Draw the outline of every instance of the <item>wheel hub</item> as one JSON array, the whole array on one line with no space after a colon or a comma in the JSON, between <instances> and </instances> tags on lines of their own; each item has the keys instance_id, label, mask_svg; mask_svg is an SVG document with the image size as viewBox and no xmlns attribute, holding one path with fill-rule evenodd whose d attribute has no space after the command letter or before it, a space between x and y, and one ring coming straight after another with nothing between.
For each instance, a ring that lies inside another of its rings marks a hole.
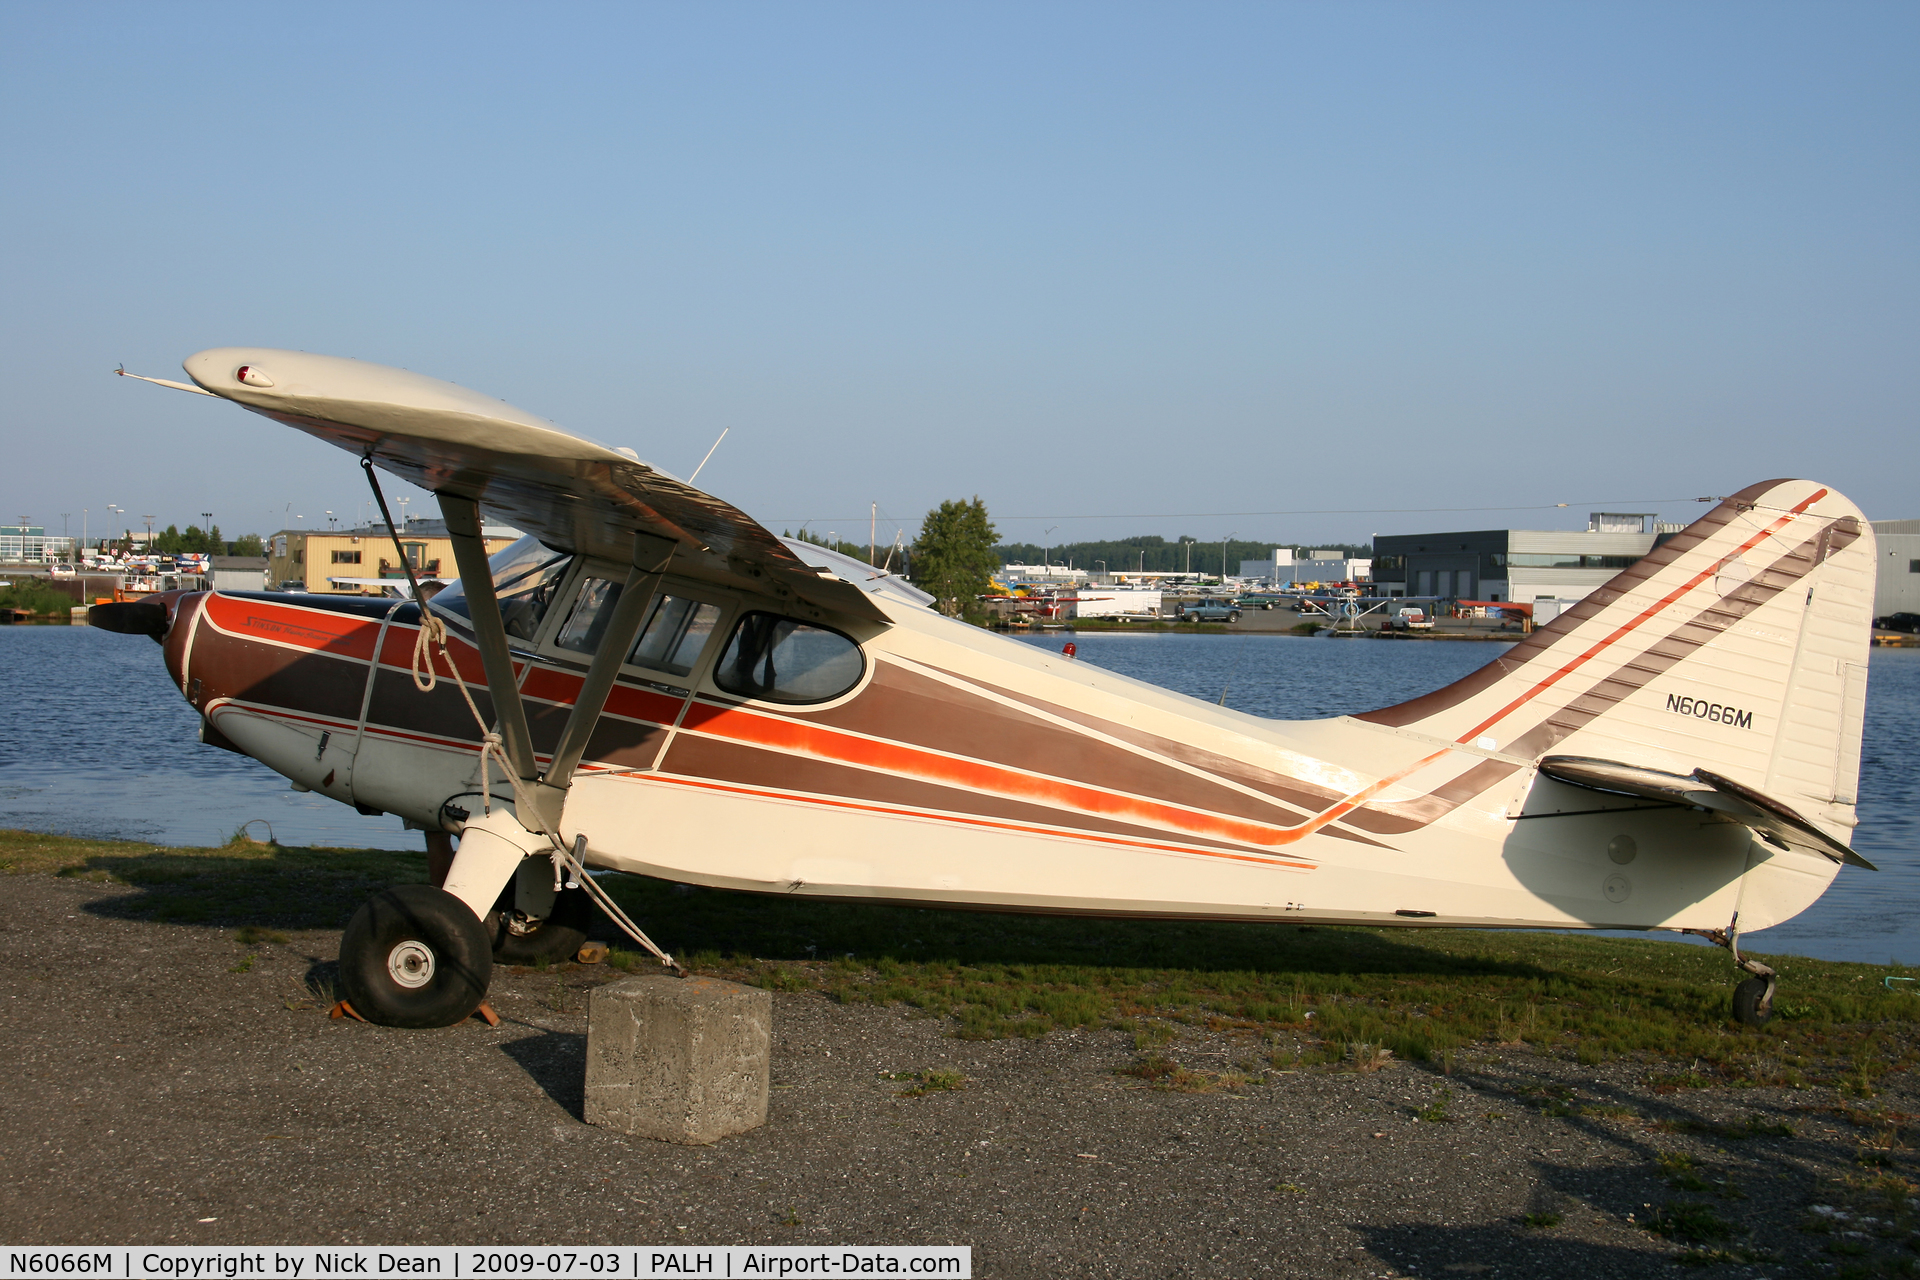
<instances>
[{"instance_id":1,"label":"wheel hub","mask_svg":"<svg viewBox=\"0 0 1920 1280\"><path fill-rule=\"evenodd\" d=\"M406 940L394 946L387 959L387 970L397 984L404 988L415 989L425 986L432 980L435 968L435 957L432 949L418 940Z\"/></svg>"}]
</instances>

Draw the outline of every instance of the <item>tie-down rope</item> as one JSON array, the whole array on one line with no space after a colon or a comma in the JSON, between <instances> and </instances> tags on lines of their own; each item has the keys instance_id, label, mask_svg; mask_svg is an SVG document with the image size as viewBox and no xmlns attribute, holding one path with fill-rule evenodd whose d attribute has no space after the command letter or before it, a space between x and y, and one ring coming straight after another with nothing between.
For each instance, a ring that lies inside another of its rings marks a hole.
<instances>
[{"instance_id":1,"label":"tie-down rope","mask_svg":"<svg viewBox=\"0 0 1920 1280\"><path fill-rule=\"evenodd\" d=\"M581 855L585 842L582 837L579 850L569 849L560 834L546 822L506 756L499 732L489 728L446 646L446 622L427 611L412 564L400 542L372 462L371 447L361 462L420 611L421 618L413 652L412 676L416 689L430 693L438 684L431 651L436 644L482 734L478 755L482 783L483 813L491 813L491 762L497 760L515 796L516 817L530 815L553 847L554 888L583 888L621 930L679 975L685 977L688 971L652 941L588 873Z\"/></svg>"}]
</instances>

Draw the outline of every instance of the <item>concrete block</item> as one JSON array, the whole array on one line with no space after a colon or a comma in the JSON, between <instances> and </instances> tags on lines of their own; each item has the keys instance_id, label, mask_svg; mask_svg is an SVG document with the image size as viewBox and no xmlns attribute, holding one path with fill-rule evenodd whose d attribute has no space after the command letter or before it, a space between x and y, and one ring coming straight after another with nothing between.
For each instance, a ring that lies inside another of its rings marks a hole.
<instances>
[{"instance_id":1,"label":"concrete block","mask_svg":"<svg viewBox=\"0 0 1920 1280\"><path fill-rule=\"evenodd\" d=\"M584 1118L589 1123L640 1136L687 1144L703 1144L765 1124L770 1090L771 994L764 990L700 976L682 979L663 974L631 977L596 989L590 999Z\"/></svg>"}]
</instances>

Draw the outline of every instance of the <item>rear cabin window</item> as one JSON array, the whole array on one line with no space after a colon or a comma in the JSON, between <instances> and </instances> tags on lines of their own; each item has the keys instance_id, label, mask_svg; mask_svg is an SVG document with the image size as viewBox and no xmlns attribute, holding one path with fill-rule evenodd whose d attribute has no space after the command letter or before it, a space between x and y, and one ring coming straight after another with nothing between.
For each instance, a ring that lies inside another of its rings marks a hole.
<instances>
[{"instance_id":1,"label":"rear cabin window","mask_svg":"<svg viewBox=\"0 0 1920 1280\"><path fill-rule=\"evenodd\" d=\"M628 658L629 664L661 670L683 677L691 673L720 619L721 610L714 604L668 595L657 601Z\"/></svg>"},{"instance_id":2,"label":"rear cabin window","mask_svg":"<svg viewBox=\"0 0 1920 1280\"><path fill-rule=\"evenodd\" d=\"M722 615L719 606L672 595L658 595L625 662L684 677L691 673ZM589 655L598 651L621 594L624 584L604 578L587 576L566 619L553 639L556 646Z\"/></svg>"},{"instance_id":3,"label":"rear cabin window","mask_svg":"<svg viewBox=\"0 0 1920 1280\"><path fill-rule=\"evenodd\" d=\"M744 697L782 703L805 703L825 701L843 695L857 683L864 672L864 659L857 643L842 633L768 613L750 612L741 619L715 669L714 682L725 691Z\"/></svg>"}]
</instances>

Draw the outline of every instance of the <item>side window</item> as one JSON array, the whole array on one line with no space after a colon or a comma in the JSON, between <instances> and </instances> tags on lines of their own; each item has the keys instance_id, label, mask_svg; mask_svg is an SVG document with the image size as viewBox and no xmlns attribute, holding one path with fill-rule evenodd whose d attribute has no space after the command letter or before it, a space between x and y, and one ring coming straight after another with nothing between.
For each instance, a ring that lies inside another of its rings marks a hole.
<instances>
[{"instance_id":1,"label":"side window","mask_svg":"<svg viewBox=\"0 0 1920 1280\"><path fill-rule=\"evenodd\" d=\"M622 584L604 578L589 576L584 579L573 606L554 639L554 643L559 647L591 655L595 652L610 621L622 590Z\"/></svg>"},{"instance_id":2,"label":"side window","mask_svg":"<svg viewBox=\"0 0 1920 1280\"><path fill-rule=\"evenodd\" d=\"M782 703L822 702L840 696L856 684L864 672L864 659L858 645L844 634L769 613L750 612L741 619L715 669L714 681L720 688L740 696Z\"/></svg>"},{"instance_id":3,"label":"side window","mask_svg":"<svg viewBox=\"0 0 1920 1280\"><path fill-rule=\"evenodd\" d=\"M690 674L697 662L721 615L720 607L712 604L663 594L656 602L627 660L630 664L661 670L683 677Z\"/></svg>"}]
</instances>

